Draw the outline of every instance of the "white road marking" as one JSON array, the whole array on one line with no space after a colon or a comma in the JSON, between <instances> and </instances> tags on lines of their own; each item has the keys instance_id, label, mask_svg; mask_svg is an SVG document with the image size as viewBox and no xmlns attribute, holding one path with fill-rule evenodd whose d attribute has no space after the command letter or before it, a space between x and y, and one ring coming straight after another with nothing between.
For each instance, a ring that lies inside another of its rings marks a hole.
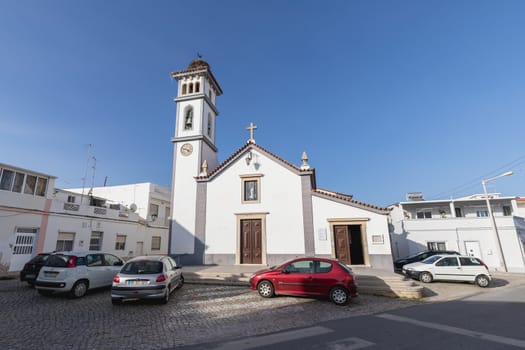
<instances>
[{"instance_id":1,"label":"white road marking","mask_svg":"<svg viewBox=\"0 0 525 350\"><path fill-rule=\"evenodd\" d=\"M219 347L214 347L213 350L244 350L258 347L271 345L287 341L316 336L333 332L333 330L323 327L316 326L302 329L285 332L253 337L224 343L220 344Z\"/></svg>"},{"instance_id":2,"label":"white road marking","mask_svg":"<svg viewBox=\"0 0 525 350\"><path fill-rule=\"evenodd\" d=\"M354 337L349 338L341 339L333 342L327 343L324 349L329 350L353 350L362 349L376 344L362 339Z\"/></svg>"},{"instance_id":3,"label":"white road marking","mask_svg":"<svg viewBox=\"0 0 525 350\"><path fill-rule=\"evenodd\" d=\"M404 317L394 315L390 314L381 314L375 316L382 318L394 321L403 322L413 324L417 326L440 330L446 332L467 336L478 339L509 345L522 348L525 348L525 341L517 339L505 337L500 336L491 334L474 331L456 327L435 323L420 321Z\"/></svg>"}]
</instances>

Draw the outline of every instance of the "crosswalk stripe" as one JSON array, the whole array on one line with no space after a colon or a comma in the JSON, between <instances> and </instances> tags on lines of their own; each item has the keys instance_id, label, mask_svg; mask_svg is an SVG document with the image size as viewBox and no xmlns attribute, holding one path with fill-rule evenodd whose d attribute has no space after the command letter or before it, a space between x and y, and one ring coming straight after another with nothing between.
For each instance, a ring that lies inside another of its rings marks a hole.
<instances>
[{"instance_id":1,"label":"crosswalk stripe","mask_svg":"<svg viewBox=\"0 0 525 350\"><path fill-rule=\"evenodd\" d=\"M266 346L303 338L317 336L333 332L332 330L324 327L314 326L316 327L312 327L296 330L260 336L252 337L244 339L222 343L218 347L214 347L214 350L243 350L252 349L257 347Z\"/></svg>"}]
</instances>

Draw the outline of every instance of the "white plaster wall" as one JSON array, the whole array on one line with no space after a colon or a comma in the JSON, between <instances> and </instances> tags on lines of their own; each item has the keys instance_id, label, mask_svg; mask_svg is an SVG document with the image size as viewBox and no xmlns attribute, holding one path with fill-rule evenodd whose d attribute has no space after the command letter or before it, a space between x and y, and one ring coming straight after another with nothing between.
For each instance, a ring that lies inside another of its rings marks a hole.
<instances>
[{"instance_id":1,"label":"white plaster wall","mask_svg":"<svg viewBox=\"0 0 525 350\"><path fill-rule=\"evenodd\" d=\"M42 226L42 214L27 213L25 208L9 210L0 210L0 215L3 219L0 223L0 263L5 266L9 266L12 257L11 248L15 241L16 228L37 228L39 232L34 243L34 253L54 251L56 247L56 243L59 232L70 232L75 234L73 250L85 251L89 249L89 244L92 231L103 231L102 251L112 253L118 256L133 256L136 252L136 243L140 241L144 242L143 254L167 254L168 242L168 229L160 227L149 227L138 222L138 215L132 220L121 219L117 221L118 211L108 209L105 217L95 218L91 215L87 216L85 211L91 207L83 208L74 214L63 210L63 201L53 200L48 218L47 229ZM116 234L123 234L127 236L125 250L115 250ZM151 236L161 236L161 250L155 250L151 249ZM43 245L41 250L38 249L38 242L43 239Z\"/></svg>"},{"instance_id":2,"label":"white plaster wall","mask_svg":"<svg viewBox=\"0 0 525 350\"><path fill-rule=\"evenodd\" d=\"M204 109L202 130L202 134L207 138L213 143L215 142L215 112L211 109L207 103L204 103ZM208 114L212 115L211 116L211 136L209 136L207 131L208 129Z\"/></svg>"},{"instance_id":3,"label":"white plaster wall","mask_svg":"<svg viewBox=\"0 0 525 350\"><path fill-rule=\"evenodd\" d=\"M202 154L202 159L206 159L208 164L208 172L210 172L216 168L219 164L218 165L217 153L213 150L204 142L202 142L203 147ZM202 160L201 162L201 167L202 165Z\"/></svg>"},{"instance_id":4,"label":"white plaster wall","mask_svg":"<svg viewBox=\"0 0 525 350\"><path fill-rule=\"evenodd\" d=\"M133 184L116 186L98 187L94 187L92 191L94 196L106 199L108 204L122 204L126 206L133 204L137 206L136 213L146 220L149 208L149 203L150 183L139 183L137 184ZM84 188L84 204L88 204L87 198L87 194L90 188ZM66 189L69 191L81 194L83 190L80 188ZM77 199L76 204L80 204L80 195Z\"/></svg>"},{"instance_id":5,"label":"white plaster wall","mask_svg":"<svg viewBox=\"0 0 525 350\"><path fill-rule=\"evenodd\" d=\"M17 207L30 209L43 210L45 204L46 198L39 196L13 192L9 191L0 190L0 206L4 206L16 208Z\"/></svg>"},{"instance_id":6,"label":"white plaster wall","mask_svg":"<svg viewBox=\"0 0 525 350\"><path fill-rule=\"evenodd\" d=\"M177 122L177 136L180 137L194 136L201 135L202 126L201 121L202 123L201 117L203 114L203 101L201 97L196 99L180 101L177 104L178 115ZM184 130L184 125L186 113L185 114L187 106L193 106L193 128L190 130Z\"/></svg>"},{"instance_id":7,"label":"white plaster wall","mask_svg":"<svg viewBox=\"0 0 525 350\"><path fill-rule=\"evenodd\" d=\"M333 254L332 249L333 231L332 233L328 219L338 218L342 219L365 218L369 219L366 223L366 230L368 245L368 253L371 255L390 255L391 251L388 227L388 219L387 215L383 215L359 208L315 196L313 196L314 227L315 237L315 248L316 254ZM372 235L383 235L383 244L372 244ZM323 241L319 240L319 230L327 231L327 240Z\"/></svg>"},{"instance_id":8,"label":"white plaster wall","mask_svg":"<svg viewBox=\"0 0 525 350\"><path fill-rule=\"evenodd\" d=\"M143 253L147 255L156 254L167 254L168 238L168 231L165 229L147 227L136 222L127 222L123 221L117 222L101 219L95 219L83 217L69 217L52 215L49 219L43 251L52 251L56 249L56 243L59 232L70 232L75 234L73 250L80 251L85 251L89 250L91 235L92 231L102 231L103 235L101 251L111 253L121 257L134 256L137 254L136 247L137 242L144 241ZM121 234L126 235L126 242L124 250L115 250L116 236ZM161 250L151 250L151 236L161 236Z\"/></svg>"},{"instance_id":9,"label":"white plaster wall","mask_svg":"<svg viewBox=\"0 0 525 350\"><path fill-rule=\"evenodd\" d=\"M44 197L8 191L0 190L0 264L9 267L12 255L12 246L15 242L15 233L17 227L30 228L40 228L42 219L42 215L38 214L27 213L27 209L44 210L46 198Z\"/></svg>"},{"instance_id":10,"label":"white plaster wall","mask_svg":"<svg viewBox=\"0 0 525 350\"><path fill-rule=\"evenodd\" d=\"M0 264L9 267L12 255L12 246L15 242L15 238L16 228L40 228L42 219L42 215L25 213L21 211L5 210L0 210L0 215L1 219L0 224ZM36 241L35 246L36 248Z\"/></svg>"},{"instance_id":11,"label":"white plaster wall","mask_svg":"<svg viewBox=\"0 0 525 350\"><path fill-rule=\"evenodd\" d=\"M193 153L189 156L181 156L180 149L183 143L177 144L176 150L175 173L172 203L172 239L171 252L175 254L192 254L194 250L195 216L196 198L196 183L194 177L198 175L199 169L199 152L198 141L192 141Z\"/></svg>"},{"instance_id":12,"label":"white plaster wall","mask_svg":"<svg viewBox=\"0 0 525 350\"><path fill-rule=\"evenodd\" d=\"M238 161L232 164L217 177L208 183L207 196L207 217L206 226L207 254L235 254L237 247L237 217L233 214L268 213L266 220L266 254L304 254L304 235L302 211L301 181L300 177L256 150L252 150L253 159L249 167L245 161L246 153L241 156ZM240 176L258 175L262 174L260 181L260 203L242 204L242 180Z\"/></svg>"},{"instance_id":13,"label":"white plaster wall","mask_svg":"<svg viewBox=\"0 0 525 350\"><path fill-rule=\"evenodd\" d=\"M468 218L438 219L430 219L408 220L404 221L404 227L406 235L406 239L409 249L407 255L412 254L427 249L427 242L445 242L447 249L455 250L466 255L465 241L476 241L480 243L481 254L480 258L492 269L498 269L499 263L499 251L496 239L488 218L466 217ZM506 263L509 271L524 271L525 267L523 259L523 254L513 218L500 216L496 220L502 248L505 254Z\"/></svg>"},{"instance_id":14,"label":"white plaster wall","mask_svg":"<svg viewBox=\"0 0 525 350\"><path fill-rule=\"evenodd\" d=\"M404 213L403 209L397 206L393 206L389 214L391 222L391 236L392 254L394 260L399 258L404 257L409 255L409 251L408 242L404 236Z\"/></svg>"}]
</instances>

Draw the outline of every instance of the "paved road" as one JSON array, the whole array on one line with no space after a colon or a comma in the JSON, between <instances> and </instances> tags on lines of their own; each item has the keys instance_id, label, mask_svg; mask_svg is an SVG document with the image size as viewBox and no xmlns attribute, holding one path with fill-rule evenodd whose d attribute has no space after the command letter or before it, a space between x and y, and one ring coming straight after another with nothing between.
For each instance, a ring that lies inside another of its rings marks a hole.
<instances>
[{"instance_id":1,"label":"paved road","mask_svg":"<svg viewBox=\"0 0 525 350\"><path fill-rule=\"evenodd\" d=\"M326 321L307 327L286 330L279 332L252 337L246 337L213 344L198 344L184 349L243 350L253 349L262 350L289 349L316 350L352 350L363 349L390 350L394 349L413 350L469 349L494 350L525 349L525 336L523 332L525 321L525 285L519 285L512 288L495 289L487 293L480 293L458 300L433 303L423 303L410 307L369 315ZM439 284L442 288L455 286Z\"/></svg>"},{"instance_id":2,"label":"paved road","mask_svg":"<svg viewBox=\"0 0 525 350\"><path fill-rule=\"evenodd\" d=\"M205 343L218 342L241 337L276 332L292 328L309 327L320 322L353 316L390 311L420 303L419 302L363 295L356 299L348 306L338 307L327 300L287 297L265 299L245 287L193 285L187 284L180 290L175 291L167 305L158 305L154 303L135 302L113 307L111 303L109 290L95 291L80 299L69 299L63 296L43 297L27 285L15 280L0 281L0 349L105 349L163 349Z\"/></svg>"},{"instance_id":3,"label":"paved road","mask_svg":"<svg viewBox=\"0 0 525 350\"><path fill-rule=\"evenodd\" d=\"M91 293L81 299L69 299L63 296L49 297L40 296L35 290L16 280L0 280L0 349L117 349L168 349L201 344L219 344L255 336L270 337L274 341L276 332L302 332L290 334L308 339L311 335L327 332L320 324L332 321L337 325L339 320L354 318L357 324L368 324L356 320L366 315L373 320L368 326L376 330L384 323L393 321L371 316L411 310L410 306L424 305L428 302L404 300L366 295L362 295L346 307L338 307L326 300L286 297L264 299L246 287L240 287L186 284L181 290L175 291L167 305L139 302L131 303L120 306L111 306L109 289ZM489 294L512 292L519 285L525 285L525 276L511 275L495 280L493 288L482 289L470 284L446 283L434 283L427 285L430 304L440 305L443 300L460 299L477 293L479 298L487 298Z\"/></svg>"}]
</instances>

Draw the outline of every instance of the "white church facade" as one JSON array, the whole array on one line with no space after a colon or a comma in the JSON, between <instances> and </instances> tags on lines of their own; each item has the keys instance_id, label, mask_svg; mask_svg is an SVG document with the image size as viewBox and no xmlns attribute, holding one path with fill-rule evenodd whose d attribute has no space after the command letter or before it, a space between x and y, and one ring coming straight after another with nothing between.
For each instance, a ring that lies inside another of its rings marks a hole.
<instances>
[{"instance_id":1,"label":"white church facade","mask_svg":"<svg viewBox=\"0 0 525 350\"><path fill-rule=\"evenodd\" d=\"M217 116L216 99L223 93L206 62L198 58L191 62L187 69L171 73L178 83L175 135L172 139L174 148L172 188L172 216L170 221L169 254L174 255L185 265L215 264L224 265L252 264L257 265L273 265L297 256L313 256L334 257L347 264L392 269L392 261L388 222L389 209L358 202L351 196L317 188L315 170L309 166L306 153L302 155L302 164L297 166L281 158L255 142L253 123L247 128L250 132L249 141L219 164L215 130Z\"/></svg>"}]
</instances>

